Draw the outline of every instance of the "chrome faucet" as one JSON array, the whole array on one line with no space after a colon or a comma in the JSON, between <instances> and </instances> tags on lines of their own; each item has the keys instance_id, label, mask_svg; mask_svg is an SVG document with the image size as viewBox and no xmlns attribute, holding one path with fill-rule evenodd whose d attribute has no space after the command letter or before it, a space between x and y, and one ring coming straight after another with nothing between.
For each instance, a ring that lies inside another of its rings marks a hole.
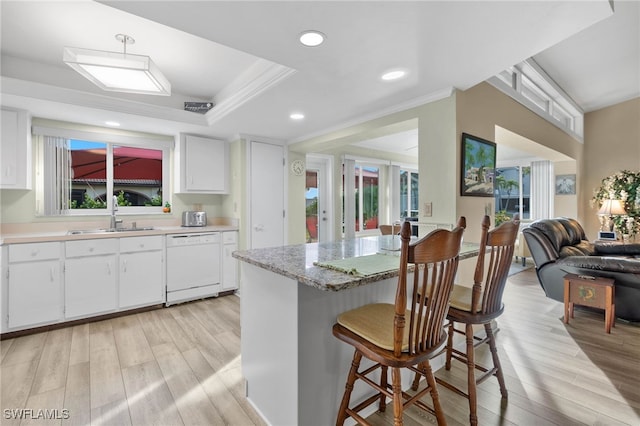
<instances>
[{"instance_id":1,"label":"chrome faucet","mask_svg":"<svg viewBox=\"0 0 640 426\"><path fill-rule=\"evenodd\" d=\"M110 229L114 230L118 227L117 226L118 223L122 223L122 222L121 218L119 221L116 217L116 212L118 209L118 200L117 196L114 195L112 199L111 217L110 220Z\"/></svg>"}]
</instances>

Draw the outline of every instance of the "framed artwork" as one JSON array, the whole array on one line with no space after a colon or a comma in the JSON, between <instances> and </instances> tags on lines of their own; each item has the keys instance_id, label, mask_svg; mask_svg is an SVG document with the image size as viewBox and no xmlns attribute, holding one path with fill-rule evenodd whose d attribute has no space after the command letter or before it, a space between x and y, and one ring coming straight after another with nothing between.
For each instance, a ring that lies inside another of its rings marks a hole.
<instances>
[{"instance_id":1,"label":"framed artwork","mask_svg":"<svg viewBox=\"0 0 640 426\"><path fill-rule=\"evenodd\" d=\"M494 197L494 185L496 154L496 144L492 142L466 133L462 133L461 196Z\"/></svg>"},{"instance_id":2,"label":"framed artwork","mask_svg":"<svg viewBox=\"0 0 640 426\"><path fill-rule=\"evenodd\" d=\"M555 180L555 191L556 195L576 195L576 174L565 174L563 175L556 175Z\"/></svg>"}]
</instances>

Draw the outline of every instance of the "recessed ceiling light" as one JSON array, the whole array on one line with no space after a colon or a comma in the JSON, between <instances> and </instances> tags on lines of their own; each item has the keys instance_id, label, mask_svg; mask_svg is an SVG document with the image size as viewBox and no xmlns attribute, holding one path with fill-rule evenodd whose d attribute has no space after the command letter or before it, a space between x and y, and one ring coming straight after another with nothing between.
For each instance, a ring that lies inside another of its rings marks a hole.
<instances>
[{"instance_id":1,"label":"recessed ceiling light","mask_svg":"<svg viewBox=\"0 0 640 426\"><path fill-rule=\"evenodd\" d=\"M119 122L111 121L106 121L105 124L109 126L118 127L120 126L120 124Z\"/></svg>"},{"instance_id":2,"label":"recessed ceiling light","mask_svg":"<svg viewBox=\"0 0 640 426\"><path fill-rule=\"evenodd\" d=\"M310 30L311 31L306 31L301 34L299 38L300 42L304 45L309 47L313 47L318 46L323 43L326 37L324 34L318 31Z\"/></svg>"},{"instance_id":3,"label":"recessed ceiling light","mask_svg":"<svg viewBox=\"0 0 640 426\"><path fill-rule=\"evenodd\" d=\"M406 71L402 70L394 70L386 73L381 76L382 80L389 81L398 79L403 77L406 75Z\"/></svg>"},{"instance_id":4,"label":"recessed ceiling light","mask_svg":"<svg viewBox=\"0 0 640 426\"><path fill-rule=\"evenodd\" d=\"M300 120L304 118L305 117L304 114L300 113L292 113L291 115L290 113L290 118L294 120Z\"/></svg>"}]
</instances>

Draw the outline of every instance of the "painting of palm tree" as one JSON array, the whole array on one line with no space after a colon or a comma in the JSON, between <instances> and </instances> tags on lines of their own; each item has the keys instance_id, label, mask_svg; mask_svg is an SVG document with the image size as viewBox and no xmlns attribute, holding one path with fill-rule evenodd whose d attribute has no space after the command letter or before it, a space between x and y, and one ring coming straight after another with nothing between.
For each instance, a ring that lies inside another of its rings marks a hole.
<instances>
[{"instance_id":1,"label":"painting of palm tree","mask_svg":"<svg viewBox=\"0 0 640 426\"><path fill-rule=\"evenodd\" d=\"M490 197L494 196L495 165L496 157L496 144L478 137L463 133L462 136L462 165L461 188L461 195Z\"/></svg>"}]
</instances>

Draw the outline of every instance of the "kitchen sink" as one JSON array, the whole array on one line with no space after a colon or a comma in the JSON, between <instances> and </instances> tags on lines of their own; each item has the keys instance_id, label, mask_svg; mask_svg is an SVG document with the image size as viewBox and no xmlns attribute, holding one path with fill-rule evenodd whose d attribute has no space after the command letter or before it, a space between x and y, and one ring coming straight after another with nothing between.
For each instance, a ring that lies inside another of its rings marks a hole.
<instances>
[{"instance_id":1,"label":"kitchen sink","mask_svg":"<svg viewBox=\"0 0 640 426\"><path fill-rule=\"evenodd\" d=\"M147 231L154 229L153 225L148 227L139 227L117 228L90 229L80 230L72 230L68 231L67 235L99 234L117 232L124 232Z\"/></svg>"}]
</instances>

